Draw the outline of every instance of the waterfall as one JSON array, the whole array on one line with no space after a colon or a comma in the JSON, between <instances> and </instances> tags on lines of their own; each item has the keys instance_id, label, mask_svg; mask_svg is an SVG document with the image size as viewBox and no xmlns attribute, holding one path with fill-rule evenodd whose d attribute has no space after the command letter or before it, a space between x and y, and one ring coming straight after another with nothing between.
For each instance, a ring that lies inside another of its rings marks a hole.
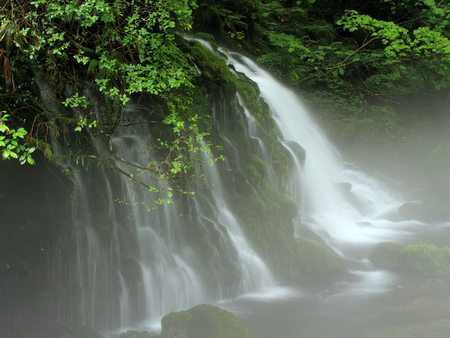
<instances>
[{"instance_id":1,"label":"waterfall","mask_svg":"<svg viewBox=\"0 0 450 338\"><path fill-rule=\"evenodd\" d=\"M294 92L282 84L261 67L247 57L219 48L220 52L238 73L243 73L257 84L264 99L269 105L282 136L282 142L294 158L292 180L288 185L292 199L300 204L300 217L295 221L296 234L301 237L302 227L307 227L320 235L327 244L339 254L347 258L353 259L344 252L353 246L370 245L384 241L389 241L406 236L393 222L383 219L383 215L386 211L395 209L404 202L375 179L344 164L339 153L327 139L322 130L310 116L304 105ZM306 160L303 167L291 144L301 145L306 153Z\"/></svg>"},{"instance_id":2,"label":"waterfall","mask_svg":"<svg viewBox=\"0 0 450 338\"><path fill-rule=\"evenodd\" d=\"M86 169L66 163L73 173L74 187L72 219L76 254L73 263L71 288L74 292L71 302L57 317L62 321L77 323L103 330L158 327L162 316L171 311L182 310L203 302L210 303L275 286L277 282L269 268L252 244L235 214L226 187L226 175L230 175L245 162L229 133L233 127L227 119L216 120L217 111L228 107L213 107L212 122L216 128L217 136L228 150L229 158L220 167L212 165L209 155L204 153L196 175L205 177L205 182L190 182L190 190L196 194L189 197L176 195L171 203L156 206L153 201L161 197L130 177L137 177L148 186L164 193L172 187L144 168L150 163L159 161L150 151L155 141L145 124L118 128L109 145L91 136L90 142L101 155L111 147L116 156L110 158L112 165L121 171L129 173L130 178L106 167L91 165ZM377 289L384 274L367 272L367 252L374 244L408 236L407 231L403 231L383 216L404 203L375 179L345 164L339 154L309 114L297 95L248 58L221 48L220 55L233 65L238 77L241 72L257 84L263 98L269 106L279 132L281 145L292 158L291 176L280 179L271 167L266 168L264 184L270 187L281 187L297 203L299 212L293 221L293 234L301 239L306 229L315 233L328 246L344 259L355 264L355 274L361 276L362 286L357 290ZM266 163L272 162L273 150L266 144L256 119L246 107L243 98L236 94L234 102L246 137L254 142L257 155ZM68 155L64 142L54 141L53 147L59 154ZM40 86L43 93L49 90L41 80ZM214 50L206 41L199 41L209 49ZM141 114L128 108L136 117ZM307 160L300 153L304 150Z\"/></svg>"},{"instance_id":3,"label":"waterfall","mask_svg":"<svg viewBox=\"0 0 450 338\"><path fill-rule=\"evenodd\" d=\"M183 310L200 303L217 301L256 291L275 284L275 280L266 264L253 248L242 230L241 225L228 204L221 172L217 166L211 164L211 158L205 153L201 164L197 170L197 176L206 177L204 182L190 182L190 188L195 194L189 197L174 195L173 202L160 205L154 203L160 196L135 180L103 166L90 165L85 169L74 166L68 161L66 165L71 168L75 182L73 217L76 256L73 270L74 277L72 289L77 293L73 304L67 305L74 311L65 320L107 331L131 328L159 328L161 317L169 312ZM111 160L114 167L133 176L162 193L167 192L170 186L155 175L143 169L152 161L156 161L151 152L153 140L150 132L144 123L131 127L119 127L109 146L92 136L90 140L100 155L111 147L115 155ZM220 130L221 137L238 160L238 152L227 138L226 130ZM54 147L62 156L67 151L63 142L54 141Z\"/></svg>"}]
</instances>

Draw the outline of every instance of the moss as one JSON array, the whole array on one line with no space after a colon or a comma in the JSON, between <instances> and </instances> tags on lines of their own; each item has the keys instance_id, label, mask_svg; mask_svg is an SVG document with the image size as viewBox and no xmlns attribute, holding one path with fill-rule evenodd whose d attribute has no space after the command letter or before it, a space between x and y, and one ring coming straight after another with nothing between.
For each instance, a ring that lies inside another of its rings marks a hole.
<instances>
[{"instance_id":1,"label":"moss","mask_svg":"<svg viewBox=\"0 0 450 338\"><path fill-rule=\"evenodd\" d=\"M271 115L269 107L260 95L260 91L256 84L241 74L239 79L236 82L236 88L239 93L244 101L245 105L260 124L260 127L265 130L271 130L275 128L276 124Z\"/></svg>"},{"instance_id":2,"label":"moss","mask_svg":"<svg viewBox=\"0 0 450 338\"><path fill-rule=\"evenodd\" d=\"M159 337L160 335L156 333L146 332L145 331L143 332L134 331L130 330L120 335L119 338L150 338Z\"/></svg>"},{"instance_id":3,"label":"moss","mask_svg":"<svg viewBox=\"0 0 450 338\"><path fill-rule=\"evenodd\" d=\"M400 258L401 262L404 266L405 271L410 274L420 276L433 276L431 277L448 276L450 273L450 261L449 248L439 248L432 244L413 244L405 247Z\"/></svg>"},{"instance_id":4,"label":"moss","mask_svg":"<svg viewBox=\"0 0 450 338\"><path fill-rule=\"evenodd\" d=\"M250 154L250 156L246 158L246 167L245 165L247 175L246 175L249 180L254 184L256 184L260 182L265 177L267 170L267 166L265 162L255 154Z\"/></svg>"},{"instance_id":5,"label":"moss","mask_svg":"<svg viewBox=\"0 0 450 338\"><path fill-rule=\"evenodd\" d=\"M249 338L251 337L248 329L237 317L230 312L211 305L202 304L185 311L168 313L162 320L162 327L161 338L173 338L177 337L192 338Z\"/></svg>"},{"instance_id":6,"label":"moss","mask_svg":"<svg viewBox=\"0 0 450 338\"><path fill-rule=\"evenodd\" d=\"M187 52L191 55L194 62L201 72L201 77L210 81L226 89L234 91L236 87L236 78L224 60L205 47L197 41L190 41L185 45Z\"/></svg>"},{"instance_id":7,"label":"moss","mask_svg":"<svg viewBox=\"0 0 450 338\"><path fill-rule=\"evenodd\" d=\"M433 277L450 276L450 247L438 247L434 244L422 243L404 245L396 243L381 243L374 248L369 257L372 263L382 268L391 270L399 273L422 277Z\"/></svg>"},{"instance_id":8,"label":"moss","mask_svg":"<svg viewBox=\"0 0 450 338\"><path fill-rule=\"evenodd\" d=\"M217 49L218 47L217 43L213 35L210 34L205 32L198 32L197 34L196 32L196 37L197 37L204 40L208 42L212 45L214 49Z\"/></svg>"},{"instance_id":9,"label":"moss","mask_svg":"<svg viewBox=\"0 0 450 338\"><path fill-rule=\"evenodd\" d=\"M98 333L94 330L88 327L78 327L71 330L72 332L71 338L103 338L103 336Z\"/></svg>"},{"instance_id":10,"label":"moss","mask_svg":"<svg viewBox=\"0 0 450 338\"><path fill-rule=\"evenodd\" d=\"M343 267L342 263L332 251L315 243L301 239L297 239L294 246L295 254L293 261L293 270L301 273L307 271L314 277L318 275L331 275L342 271Z\"/></svg>"},{"instance_id":11,"label":"moss","mask_svg":"<svg viewBox=\"0 0 450 338\"><path fill-rule=\"evenodd\" d=\"M277 274L284 276L289 274L307 272L310 276L333 277L343 270L341 262L333 252L313 242L294 238L292 220L298 214L298 206L289 197L282 193L267 187L261 187L257 190L246 190L242 193L233 193L229 199L236 214L240 219L245 233L261 256Z\"/></svg>"},{"instance_id":12,"label":"moss","mask_svg":"<svg viewBox=\"0 0 450 338\"><path fill-rule=\"evenodd\" d=\"M270 144L272 151L272 165L275 173L280 177L289 177L291 172L292 164L292 159L290 155L286 149L280 144L278 140Z\"/></svg>"},{"instance_id":13,"label":"moss","mask_svg":"<svg viewBox=\"0 0 450 338\"><path fill-rule=\"evenodd\" d=\"M260 191L263 195L266 202L266 206L265 208L266 212L274 214L281 217L282 216L288 219L293 219L298 213L298 207L296 203L285 194L267 187L265 187Z\"/></svg>"}]
</instances>

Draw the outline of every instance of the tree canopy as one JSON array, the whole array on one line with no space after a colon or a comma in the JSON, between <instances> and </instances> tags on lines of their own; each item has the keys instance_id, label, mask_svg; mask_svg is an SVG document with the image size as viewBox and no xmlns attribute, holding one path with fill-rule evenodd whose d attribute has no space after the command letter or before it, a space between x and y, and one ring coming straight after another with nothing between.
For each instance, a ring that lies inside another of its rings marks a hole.
<instances>
[{"instance_id":1,"label":"tree canopy","mask_svg":"<svg viewBox=\"0 0 450 338\"><path fill-rule=\"evenodd\" d=\"M395 1L391 0L349 1L314 0L125 0L37 0L29 1L7 0L2 2L0 10L0 59L3 70L0 77L1 124L0 148L4 159L17 158L23 163L33 163L32 154L36 148L51 156L47 136L49 132L62 133L68 127L78 132L111 137L122 122L125 105L141 100L142 96L151 97L162 114L161 124L169 128L171 136L159 142L169 155L162 166L149 168L158 174L176 174L187 170L188 162L184 153L205 150L202 140L207 131L199 129L199 116L193 107L191 92L196 74L188 51L181 48L178 33L192 29L212 33L219 40L243 47L274 73L307 94L312 102L341 113L347 124L354 123L345 118L357 116L358 121L368 121L369 129L374 127L373 116L379 116L383 130L397 129L395 108L398 103L420 93L436 93L448 90L450 75L450 6L447 1L424 0ZM49 105L44 102L33 80L39 73L56 90L50 99L60 108L49 114ZM102 111L95 111L87 90L101 94Z\"/></svg>"}]
</instances>

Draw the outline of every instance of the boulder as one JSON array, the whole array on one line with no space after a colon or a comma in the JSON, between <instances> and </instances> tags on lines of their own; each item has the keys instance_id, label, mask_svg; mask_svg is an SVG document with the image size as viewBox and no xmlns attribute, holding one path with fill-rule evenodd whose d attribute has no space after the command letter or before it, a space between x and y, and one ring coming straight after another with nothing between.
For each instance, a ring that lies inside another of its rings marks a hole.
<instances>
[{"instance_id":1,"label":"boulder","mask_svg":"<svg viewBox=\"0 0 450 338\"><path fill-rule=\"evenodd\" d=\"M230 312L208 304L202 304L185 311L177 312L172 312L162 318L162 327L161 338L251 338L248 328L233 314Z\"/></svg>"},{"instance_id":2,"label":"boulder","mask_svg":"<svg viewBox=\"0 0 450 338\"><path fill-rule=\"evenodd\" d=\"M422 243L403 245L403 244L387 242L378 244L372 251L369 256L370 261L375 265L381 268L393 271L399 273L419 277L437 277L450 276L450 247L438 247L434 244Z\"/></svg>"}]
</instances>

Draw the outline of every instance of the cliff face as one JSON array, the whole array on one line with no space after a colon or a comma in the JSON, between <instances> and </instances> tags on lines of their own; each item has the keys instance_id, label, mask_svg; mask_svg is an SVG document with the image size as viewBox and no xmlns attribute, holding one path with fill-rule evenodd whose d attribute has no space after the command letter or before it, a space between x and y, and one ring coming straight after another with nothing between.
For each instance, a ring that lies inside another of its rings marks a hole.
<instances>
[{"instance_id":1,"label":"cliff face","mask_svg":"<svg viewBox=\"0 0 450 338\"><path fill-rule=\"evenodd\" d=\"M225 156L211 167L212 154L195 159L191 173L170 186L139 168L157 160L156 141L164 142L164 129L145 122L119 129L113 138L110 148L94 136L69 132L52 140L55 154L51 162L40 158L36 167L20 167L11 162L1 162L2 182L1 292L2 306L2 327L9 337L52 336L55 326L89 326L101 329L133 324L148 318L157 319L169 311L182 309L197 303L236 295L259 288L272 279L273 272L282 277L306 268L319 273L336 270L338 266L334 258L320 247L294 238L292 220L298 213L298 207L286 194L286 185L293 159L282 145L270 111L259 95L258 88L242 75L232 73L223 60L196 42L186 42L184 47L194 56L193 63L200 72L191 99L210 126L210 140L214 157ZM64 158L70 150L68 142L100 157L103 152L114 151L115 162L95 160L75 163ZM130 107L127 112L139 121L153 119L158 102L148 101ZM177 193L176 186L182 186L195 194ZM161 196L173 191L169 202L163 203Z\"/></svg>"}]
</instances>

